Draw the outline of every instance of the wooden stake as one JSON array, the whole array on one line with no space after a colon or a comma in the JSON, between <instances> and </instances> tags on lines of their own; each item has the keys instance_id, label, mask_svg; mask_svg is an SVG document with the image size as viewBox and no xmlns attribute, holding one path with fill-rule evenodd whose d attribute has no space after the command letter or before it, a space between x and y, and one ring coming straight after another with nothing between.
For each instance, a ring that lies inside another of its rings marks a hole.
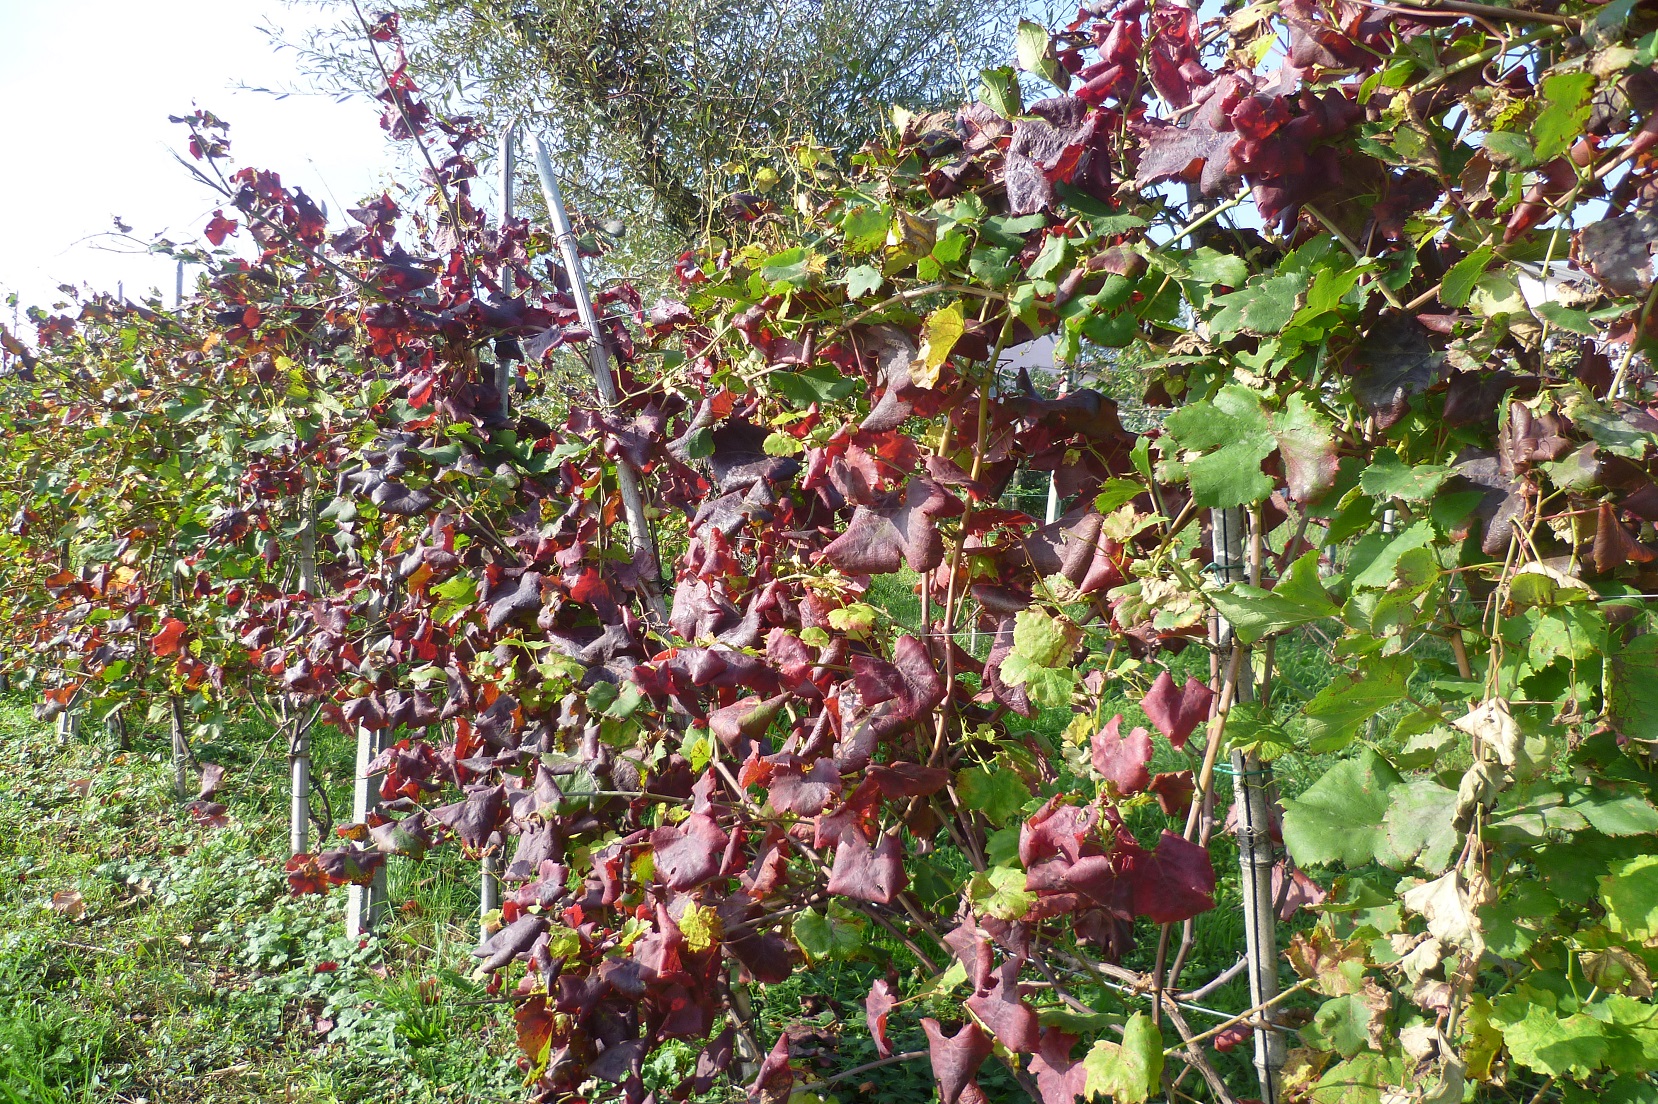
<instances>
[{"instance_id":1,"label":"wooden stake","mask_svg":"<svg viewBox=\"0 0 1658 1104\"><path fill-rule=\"evenodd\" d=\"M1235 783L1235 803L1251 1004L1264 1005L1278 995L1275 912L1271 878L1274 861L1270 829L1272 801L1271 769L1252 754L1233 749L1230 757ZM1211 510L1213 566L1218 582L1242 582L1251 574L1244 558L1244 514L1240 509ZM1283 1032L1263 1026L1254 1033L1254 1060L1263 1104L1278 1104L1279 1073L1287 1058ZM1216 645L1242 655L1230 624L1217 615L1213 630ZM1236 685L1237 701L1252 700L1253 688L1247 663L1241 663ZM1261 545L1258 533L1252 549L1258 561Z\"/></svg>"}]
</instances>

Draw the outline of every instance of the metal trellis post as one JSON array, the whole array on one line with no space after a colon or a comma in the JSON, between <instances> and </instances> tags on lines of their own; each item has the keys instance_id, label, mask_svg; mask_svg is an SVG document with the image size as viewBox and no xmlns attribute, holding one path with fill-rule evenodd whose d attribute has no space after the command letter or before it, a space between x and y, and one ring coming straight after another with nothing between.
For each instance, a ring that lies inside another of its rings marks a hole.
<instances>
[{"instance_id":1,"label":"metal trellis post","mask_svg":"<svg viewBox=\"0 0 1658 1104\"><path fill-rule=\"evenodd\" d=\"M577 247L576 237L569 221L545 141L538 135L535 140L536 164L541 188L565 265L581 322L590 334L589 347L590 366L603 410L608 413L617 405L618 395L610 365L610 352L592 304ZM643 505L638 473L624 456L616 457L616 477L628 528L634 561L644 581L649 610L658 626L666 625L667 613L661 590L659 561Z\"/></svg>"},{"instance_id":2,"label":"metal trellis post","mask_svg":"<svg viewBox=\"0 0 1658 1104\"><path fill-rule=\"evenodd\" d=\"M499 151L499 193L500 225L503 230L513 217L516 140L516 123L507 126L501 137ZM487 843L482 861L480 883L479 936L480 945L488 938L483 926L490 914L500 907L499 853L488 847ZM497 361L496 381L503 417L509 417L511 412L511 362L503 358Z\"/></svg>"},{"instance_id":3,"label":"metal trellis post","mask_svg":"<svg viewBox=\"0 0 1658 1104\"><path fill-rule=\"evenodd\" d=\"M350 885L346 923L347 938L359 938L378 927L384 917L387 901L387 865L383 860L377 867L369 885ZM354 780L353 818L356 823L362 824L379 804L379 787L369 773L370 765L382 749L387 730L359 725L357 731L356 766Z\"/></svg>"}]
</instances>

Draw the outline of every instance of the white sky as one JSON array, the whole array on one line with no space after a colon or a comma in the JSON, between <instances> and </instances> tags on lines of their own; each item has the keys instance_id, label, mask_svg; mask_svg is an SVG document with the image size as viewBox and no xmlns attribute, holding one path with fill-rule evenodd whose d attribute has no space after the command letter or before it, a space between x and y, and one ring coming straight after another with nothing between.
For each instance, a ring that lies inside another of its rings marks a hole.
<instances>
[{"instance_id":1,"label":"white sky","mask_svg":"<svg viewBox=\"0 0 1658 1104\"><path fill-rule=\"evenodd\" d=\"M299 83L294 55L277 51L261 26L296 28L322 19L315 9L274 0L0 0L0 193L0 296L19 291L24 306L57 301L60 282L113 291L121 281L130 300L157 286L172 300L174 266L164 259L109 251L141 247L103 237L118 214L143 242L160 233L176 241L196 239L215 206L211 193L173 160L170 150L185 151L186 131L166 119L201 106L230 122L233 161L275 171L327 206L332 224L344 218L343 208L386 185L397 159L369 102L236 91L233 86L285 88Z\"/></svg>"}]
</instances>

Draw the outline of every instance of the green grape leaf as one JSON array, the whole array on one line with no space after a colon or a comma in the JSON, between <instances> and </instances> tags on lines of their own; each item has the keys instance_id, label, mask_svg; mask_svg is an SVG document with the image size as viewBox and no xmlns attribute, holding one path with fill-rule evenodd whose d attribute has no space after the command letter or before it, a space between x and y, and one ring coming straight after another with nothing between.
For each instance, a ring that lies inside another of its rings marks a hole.
<instances>
[{"instance_id":1,"label":"green grape leaf","mask_svg":"<svg viewBox=\"0 0 1658 1104\"><path fill-rule=\"evenodd\" d=\"M719 912L714 908L690 903L676 922L687 948L695 954L706 951L718 945L723 926ZM579 952L579 937L575 949L566 954Z\"/></svg>"},{"instance_id":2,"label":"green grape leaf","mask_svg":"<svg viewBox=\"0 0 1658 1104\"><path fill-rule=\"evenodd\" d=\"M1069 87L1071 75L1061 67L1053 54L1049 33L1045 26L1027 19L1021 19L1017 27L1016 48L1020 69L1038 74L1062 90Z\"/></svg>"},{"instance_id":3,"label":"green grape leaf","mask_svg":"<svg viewBox=\"0 0 1658 1104\"><path fill-rule=\"evenodd\" d=\"M1368 990L1335 997L1320 1006L1312 1022L1300 1032L1309 1044L1321 1050L1334 1051L1343 1058L1350 1058L1363 1051L1384 1049L1385 1043L1385 1016L1388 1009L1386 994L1378 994L1373 986Z\"/></svg>"},{"instance_id":4,"label":"green grape leaf","mask_svg":"<svg viewBox=\"0 0 1658 1104\"><path fill-rule=\"evenodd\" d=\"M1525 644L1531 666L1540 670L1556 660L1581 661L1602 655L1606 649L1606 618L1598 607L1586 604L1577 604L1550 608L1529 607L1520 614L1526 631L1520 641Z\"/></svg>"},{"instance_id":5,"label":"green grape leaf","mask_svg":"<svg viewBox=\"0 0 1658 1104\"><path fill-rule=\"evenodd\" d=\"M804 288L823 269L823 258L807 247L798 246L783 251L766 259L760 270L760 276L774 288L795 289Z\"/></svg>"},{"instance_id":6,"label":"green grape leaf","mask_svg":"<svg viewBox=\"0 0 1658 1104\"><path fill-rule=\"evenodd\" d=\"M999 760L992 769L977 767L964 768L956 774L957 794L965 807L981 813L993 824L999 827L1018 817L1031 797L1029 788L1019 774Z\"/></svg>"},{"instance_id":7,"label":"green grape leaf","mask_svg":"<svg viewBox=\"0 0 1658 1104\"><path fill-rule=\"evenodd\" d=\"M844 376L834 368L826 366L806 369L799 372L773 370L765 377L773 389L796 406L807 407L814 403L828 403L848 397L858 388L858 381Z\"/></svg>"},{"instance_id":8,"label":"green grape leaf","mask_svg":"<svg viewBox=\"0 0 1658 1104\"><path fill-rule=\"evenodd\" d=\"M1121 1044L1102 1039L1095 1043L1081 1063L1087 1072L1083 1096L1089 1100L1102 1094L1110 1097L1114 1104L1144 1104L1160 1084L1164 1059L1161 1032L1146 1013L1137 1012L1126 1023Z\"/></svg>"},{"instance_id":9,"label":"green grape leaf","mask_svg":"<svg viewBox=\"0 0 1658 1104\"><path fill-rule=\"evenodd\" d=\"M1036 608L1029 608L1016 614L1013 636L1013 653L1022 656L1033 663L1045 666L1052 666L1068 660L1077 647L1079 636L1075 626Z\"/></svg>"},{"instance_id":10,"label":"green grape leaf","mask_svg":"<svg viewBox=\"0 0 1658 1104\"><path fill-rule=\"evenodd\" d=\"M864 929L866 922L862 916L832 902L826 913L809 909L794 918L792 926L793 937L810 959L817 961L828 959L845 959L856 953L864 945Z\"/></svg>"},{"instance_id":11,"label":"green grape leaf","mask_svg":"<svg viewBox=\"0 0 1658 1104\"><path fill-rule=\"evenodd\" d=\"M1015 71L1010 65L982 70L978 99L987 104L1004 118L1015 118L1023 113L1022 95Z\"/></svg>"},{"instance_id":12,"label":"green grape leaf","mask_svg":"<svg viewBox=\"0 0 1658 1104\"><path fill-rule=\"evenodd\" d=\"M1490 952L1505 958L1515 959L1524 954L1551 925L1552 919L1560 912L1561 904L1536 879L1522 878L1503 888L1497 900L1478 909L1482 935Z\"/></svg>"},{"instance_id":13,"label":"green grape leaf","mask_svg":"<svg viewBox=\"0 0 1658 1104\"><path fill-rule=\"evenodd\" d=\"M1608 1047L1606 1063L1610 1069L1623 1074L1641 1074L1658 1068L1658 1007L1619 993L1614 993L1584 1009L1585 1013L1605 1025L1605 1035Z\"/></svg>"},{"instance_id":14,"label":"green grape leaf","mask_svg":"<svg viewBox=\"0 0 1658 1104\"><path fill-rule=\"evenodd\" d=\"M1102 488L1095 500L1095 511L1105 515L1110 515L1146 491L1144 485L1134 480L1119 478L1109 478L1102 484Z\"/></svg>"},{"instance_id":15,"label":"green grape leaf","mask_svg":"<svg viewBox=\"0 0 1658 1104\"><path fill-rule=\"evenodd\" d=\"M1318 571L1319 554L1315 549L1298 558L1271 591L1240 583L1210 592L1207 597L1232 626L1235 633L1244 644L1251 645L1265 636L1336 615L1339 611L1320 581Z\"/></svg>"},{"instance_id":16,"label":"green grape leaf","mask_svg":"<svg viewBox=\"0 0 1658 1104\"><path fill-rule=\"evenodd\" d=\"M1351 742L1362 724L1377 713L1405 698L1407 677L1412 666L1411 660L1403 655L1370 659L1359 671L1343 673L1324 686L1303 708L1301 719L1303 736L1310 750L1321 753L1337 750Z\"/></svg>"},{"instance_id":17,"label":"green grape leaf","mask_svg":"<svg viewBox=\"0 0 1658 1104\"><path fill-rule=\"evenodd\" d=\"M1190 403L1169 416L1164 426L1184 450L1205 451L1201 457L1183 460L1181 464L1199 507L1228 508L1256 501L1271 493L1274 481L1263 472L1260 465L1278 446L1258 395L1243 387L1231 384L1221 389L1213 400Z\"/></svg>"},{"instance_id":18,"label":"green grape leaf","mask_svg":"<svg viewBox=\"0 0 1658 1104\"><path fill-rule=\"evenodd\" d=\"M1268 413L1258 393L1236 384L1223 387L1212 400L1194 402L1171 414L1164 425L1184 452L1178 461L1165 467L1170 478L1186 477L1200 506L1226 508L1253 502L1271 493L1274 481L1261 470L1261 462L1276 451L1282 456L1290 495L1298 501L1316 501L1333 487L1338 470L1331 422L1299 395L1291 396L1282 412Z\"/></svg>"},{"instance_id":19,"label":"green grape leaf","mask_svg":"<svg viewBox=\"0 0 1658 1104\"><path fill-rule=\"evenodd\" d=\"M1338 863L1356 867L1374 860L1378 847L1385 843L1386 819L1391 802L1389 791L1401 782L1401 777L1381 755L1367 748L1356 758L1336 764L1298 798L1287 802L1283 817L1283 836L1287 849L1299 865Z\"/></svg>"},{"instance_id":20,"label":"green grape leaf","mask_svg":"<svg viewBox=\"0 0 1658 1104\"><path fill-rule=\"evenodd\" d=\"M1552 300L1544 300L1534 308L1536 314L1556 327L1585 336L1598 336L1600 331L1592 317L1588 312L1572 309Z\"/></svg>"},{"instance_id":21,"label":"green grape leaf","mask_svg":"<svg viewBox=\"0 0 1658 1104\"><path fill-rule=\"evenodd\" d=\"M974 874L968 883L968 896L976 909L999 919L1011 922L1021 920L1037 900L1037 895L1026 890L1026 873L1018 867L993 866L982 872Z\"/></svg>"},{"instance_id":22,"label":"green grape leaf","mask_svg":"<svg viewBox=\"0 0 1658 1104\"><path fill-rule=\"evenodd\" d=\"M1616 789L1569 784L1561 786L1566 798L1564 807L1580 815L1596 830L1609 837L1635 837L1658 833L1658 810L1634 788Z\"/></svg>"},{"instance_id":23,"label":"green grape leaf","mask_svg":"<svg viewBox=\"0 0 1658 1104\"><path fill-rule=\"evenodd\" d=\"M1248 265L1243 259L1233 254L1220 252L1204 245L1181 259L1184 263L1183 270L1179 274L1209 286L1220 285L1235 288L1243 286L1249 277Z\"/></svg>"},{"instance_id":24,"label":"green grape leaf","mask_svg":"<svg viewBox=\"0 0 1658 1104\"><path fill-rule=\"evenodd\" d=\"M1297 392L1289 397L1281 411L1270 417L1278 450L1283 462L1288 493L1293 500L1305 503L1319 500L1333 489L1338 473L1338 463L1332 422Z\"/></svg>"},{"instance_id":25,"label":"green grape leaf","mask_svg":"<svg viewBox=\"0 0 1658 1104\"><path fill-rule=\"evenodd\" d=\"M846 251L852 254L873 252L884 245L891 222L891 212L885 207L856 206L849 209L840 223Z\"/></svg>"},{"instance_id":26,"label":"green grape leaf","mask_svg":"<svg viewBox=\"0 0 1658 1104\"><path fill-rule=\"evenodd\" d=\"M1457 309L1464 307L1473 291L1477 281L1489 265L1494 255L1493 247L1483 246L1470 253L1451 267L1442 281L1439 298L1445 306Z\"/></svg>"},{"instance_id":27,"label":"green grape leaf","mask_svg":"<svg viewBox=\"0 0 1658 1104\"><path fill-rule=\"evenodd\" d=\"M1394 869L1404 869L1415 863L1428 873L1442 874L1460 848L1462 834L1456 830L1457 792L1423 777L1392 788L1390 805L1384 820L1384 830L1377 846L1376 860Z\"/></svg>"},{"instance_id":28,"label":"green grape leaf","mask_svg":"<svg viewBox=\"0 0 1658 1104\"><path fill-rule=\"evenodd\" d=\"M1396 499L1408 502L1427 501L1451 473L1446 466L1434 464L1406 465L1394 450L1384 449L1377 452L1370 466L1360 475L1360 487L1364 494L1383 501Z\"/></svg>"},{"instance_id":29,"label":"green grape leaf","mask_svg":"<svg viewBox=\"0 0 1658 1104\"><path fill-rule=\"evenodd\" d=\"M859 265L848 270L846 277L847 294L849 299L857 300L880 289L885 284L885 278L878 269L870 265Z\"/></svg>"},{"instance_id":30,"label":"green grape leaf","mask_svg":"<svg viewBox=\"0 0 1658 1104\"><path fill-rule=\"evenodd\" d=\"M1397 534L1371 533L1362 538L1354 548L1345 574L1353 588L1391 588L1396 577L1395 570L1401 558L1409 551L1431 545L1435 538L1434 529L1429 521L1418 521Z\"/></svg>"},{"instance_id":31,"label":"green grape leaf","mask_svg":"<svg viewBox=\"0 0 1658 1104\"><path fill-rule=\"evenodd\" d=\"M1641 855L1609 866L1607 875L1599 878L1600 898L1607 912L1607 923L1612 931L1635 941L1646 941L1658 936L1658 855Z\"/></svg>"},{"instance_id":32,"label":"green grape leaf","mask_svg":"<svg viewBox=\"0 0 1658 1104\"><path fill-rule=\"evenodd\" d=\"M1638 461L1644 458L1649 447L1658 442L1658 438L1635 420L1626 418L1618 412L1610 410L1587 394L1573 395L1566 405L1566 410L1575 425L1586 431L1598 446L1610 453Z\"/></svg>"},{"instance_id":33,"label":"green grape leaf","mask_svg":"<svg viewBox=\"0 0 1658 1104\"><path fill-rule=\"evenodd\" d=\"M1563 154L1580 137L1590 109L1588 98L1596 83L1596 76L1591 71L1551 75L1543 80L1540 94L1546 104L1530 128L1530 135L1535 145L1538 161L1549 161Z\"/></svg>"},{"instance_id":34,"label":"green grape leaf","mask_svg":"<svg viewBox=\"0 0 1658 1104\"><path fill-rule=\"evenodd\" d=\"M1292 272L1253 280L1240 290L1217 297L1213 302L1220 309L1209 320L1210 330L1218 337L1243 332L1266 336L1274 335L1287 326L1296 313L1299 298L1308 286L1309 278L1306 272Z\"/></svg>"},{"instance_id":35,"label":"green grape leaf","mask_svg":"<svg viewBox=\"0 0 1658 1104\"><path fill-rule=\"evenodd\" d=\"M1615 649L1610 658L1607 672L1606 715L1613 727L1623 736L1644 740L1658 739L1658 634L1644 634Z\"/></svg>"},{"instance_id":36,"label":"green grape leaf","mask_svg":"<svg viewBox=\"0 0 1658 1104\"><path fill-rule=\"evenodd\" d=\"M1062 232L1048 236L1044 242L1043 247L1035 259L1027 266L1026 275L1033 280L1045 279L1068 262L1070 251L1070 239Z\"/></svg>"},{"instance_id":37,"label":"green grape leaf","mask_svg":"<svg viewBox=\"0 0 1658 1104\"><path fill-rule=\"evenodd\" d=\"M1330 1067L1308 1092L1307 1099L1312 1104L1380 1104L1384 1090L1397 1085L1404 1079L1399 1059L1373 1051L1365 1051Z\"/></svg>"},{"instance_id":38,"label":"green grape leaf","mask_svg":"<svg viewBox=\"0 0 1658 1104\"><path fill-rule=\"evenodd\" d=\"M1493 1024L1501 1029L1505 1043L1514 1060L1526 1067L1549 1076L1586 1077L1604 1063L1608 1052L1605 1025L1582 1012L1563 1016L1557 1011L1555 994L1523 984L1520 988L1493 1001Z\"/></svg>"}]
</instances>

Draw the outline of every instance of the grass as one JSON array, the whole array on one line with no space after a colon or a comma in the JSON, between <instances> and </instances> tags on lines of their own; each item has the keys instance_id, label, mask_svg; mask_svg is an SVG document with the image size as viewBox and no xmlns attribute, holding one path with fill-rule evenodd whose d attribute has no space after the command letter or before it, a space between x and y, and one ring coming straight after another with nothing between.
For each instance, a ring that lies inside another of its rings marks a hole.
<instances>
[{"instance_id":1,"label":"grass","mask_svg":"<svg viewBox=\"0 0 1658 1104\"><path fill-rule=\"evenodd\" d=\"M0 1103L283 1101L513 1101L521 1096L510 1015L469 980L477 899L470 866L451 856L391 867L392 919L381 936L359 947L343 940L343 893L295 900L288 896L280 857L285 849L282 760L255 761L253 739L200 750L231 767L230 827L200 828L170 793L163 744L137 736L124 754L100 738L61 740L15 704L0 705ZM350 769L344 739L317 740L318 765L336 780L335 808L341 808Z\"/></svg>"}]
</instances>

